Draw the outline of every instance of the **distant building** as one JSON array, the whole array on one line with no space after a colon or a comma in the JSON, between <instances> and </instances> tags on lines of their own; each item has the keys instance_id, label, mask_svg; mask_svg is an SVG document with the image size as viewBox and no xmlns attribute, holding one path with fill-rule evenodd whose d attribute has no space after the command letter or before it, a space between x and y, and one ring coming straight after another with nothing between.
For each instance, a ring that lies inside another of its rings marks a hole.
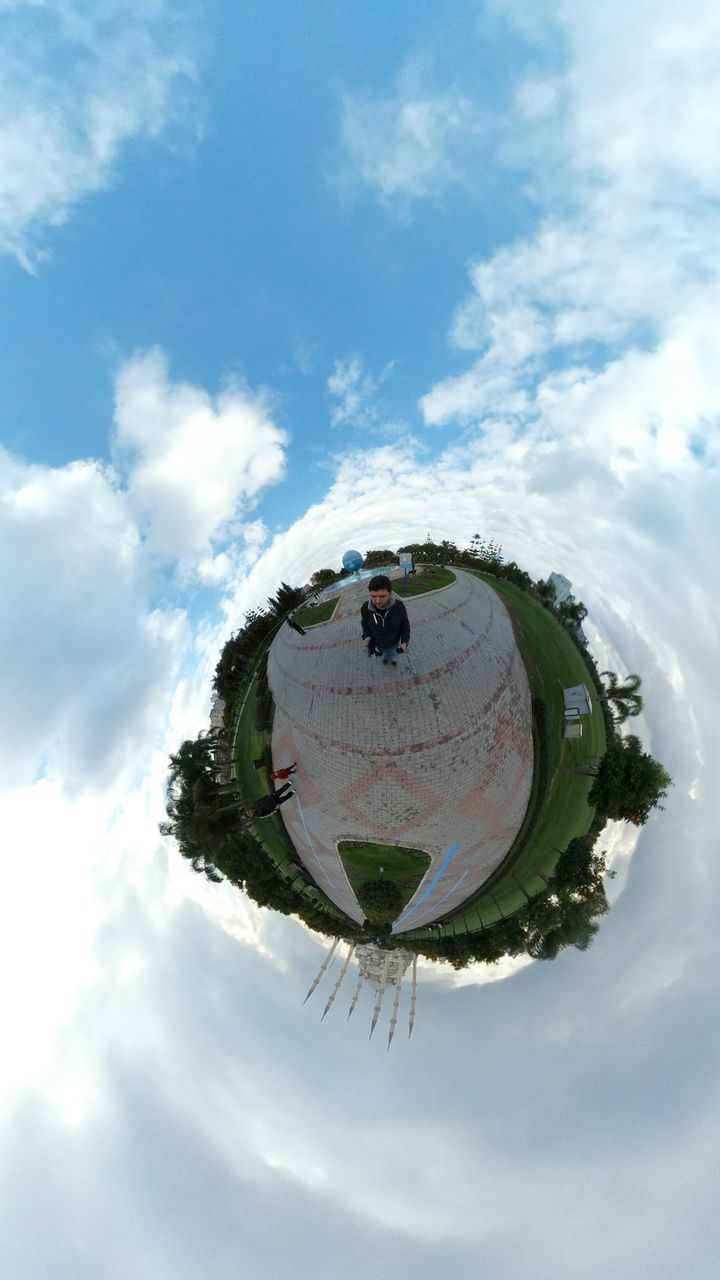
<instances>
[{"instance_id":1,"label":"distant building","mask_svg":"<svg viewBox=\"0 0 720 1280\"><path fill-rule=\"evenodd\" d=\"M549 575L548 581L554 585L556 592L556 603L559 604L573 598L571 591L572 584L564 575L554 572Z\"/></svg>"},{"instance_id":2,"label":"distant building","mask_svg":"<svg viewBox=\"0 0 720 1280\"><path fill-rule=\"evenodd\" d=\"M388 988L394 993L388 1032L388 1049L392 1041L398 1018L402 981L407 968L412 964L412 977L408 1023L408 1035L412 1033L415 1017L417 981L417 956L403 949L371 943L358 945L349 944L345 959L322 1014L321 1022L333 1005L354 956L359 971L357 983L347 1017L351 1016L357 1004L362 987L367 982L375 989L376 997L372 1013L370 1036L372 1036L378 1021L384 996ZM305 998L306 1002L317 988L331 963L341 940L336 936Z\"/></svg>"},{"instance_id":3,"label":"distant building","mask_svg":"<svg viewBox=\"0 0 720 1280\"><path fill-rule=\"evenodd\" d=\"M211 705L210 720L210 726L212 730L218 731L224 727L225 702L223 698L216 694Z\"/></svg>"},{"instance_id":4,"label":"distant building","mask_svg":"<svg viewBox=\"0 0 720 1280\"><path fill-rule=\"evenodd\" d=\"M548 581L554 585L556 591L555 604L560 605L564 603L575 603L575 598L571 590L573 584L564 575L553 571L549 576ZM587 638L579 623L574 629L576 635L582 644L587 645Z\"/></svg>"},{"instance_id":5,"label":"distant building","mask_svg":"<svg viewBox=\"0 0 720 1280\"><path fill-rule=\"evenodd\" d=\"M372 984L376 990L382 985L394 984L400 980L413 959L413 954L403 949L386 950L375 944L363 944L356 946L354 955L364 979Z\"/></svg>"}]
</instances>

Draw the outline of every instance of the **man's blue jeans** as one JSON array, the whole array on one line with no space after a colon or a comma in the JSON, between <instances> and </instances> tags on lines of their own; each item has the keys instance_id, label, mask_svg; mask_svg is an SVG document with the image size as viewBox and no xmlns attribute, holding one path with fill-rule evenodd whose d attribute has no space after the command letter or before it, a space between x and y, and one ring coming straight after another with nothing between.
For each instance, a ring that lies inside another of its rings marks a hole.
<instances>
[{"instance_id":1,"label":"man's blue jeans","mask_svg":"<svg viewBox=\"0 0 720 1280\"><path fill-rule=\"evenodd\" d=\"M376 652L377 656L382 656L384 661L395 662L397 657L397 645L395 644L380 650L376 644Z\"/></svg>"}]
</instances>

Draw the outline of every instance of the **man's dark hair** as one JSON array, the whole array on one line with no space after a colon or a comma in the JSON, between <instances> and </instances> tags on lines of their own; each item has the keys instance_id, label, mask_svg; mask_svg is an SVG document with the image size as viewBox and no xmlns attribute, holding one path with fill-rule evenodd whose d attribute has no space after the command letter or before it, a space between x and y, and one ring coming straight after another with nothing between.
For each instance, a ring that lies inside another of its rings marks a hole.
<instances>
[{"instance_id":1,"label":"man's dark hair","mask_svg":"<svg viewBox=\"0 0 720 1280\"><path fill-rule=\"evenodd\" d=\"M369 580L368 587L368 591L387 590L392 591L391 580L385 575L379 574L374 576Z\"/></svg>"}]
</instances>

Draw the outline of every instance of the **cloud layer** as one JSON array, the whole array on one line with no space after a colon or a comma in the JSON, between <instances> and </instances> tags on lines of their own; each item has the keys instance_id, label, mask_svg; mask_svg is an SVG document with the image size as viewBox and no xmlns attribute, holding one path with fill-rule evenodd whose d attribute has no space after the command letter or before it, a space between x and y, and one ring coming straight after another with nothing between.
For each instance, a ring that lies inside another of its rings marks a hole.
<instances>
[{"instance_id":1,"label":"cloud layer","mask_svg":"<svg viewBox=\"0 0 720 1280\"><path fill-rule=\"evenodd\" d=\"M10 1273L110 1280L135 1274L177 1280L248 1275L358 1278L391 1268L401 1279L478 1275L478 1258L494 1280L714 1277L720 1099L715 1068L718 884L713 796L718 772L717 418L720 410L716 220L717 14L705 3L681 26L670 3L627 7L493 2L534 41L533 70L519 80L506 162L523 168L538 206L536 227L471 264L469 294L446 321L453 353L447 376L419 389L423 439L338 456L329 489L297 520L271 538L257 500L282 474L286 442L263 396L232 386L219 395L172 377L162 350L138 352L118 371L112 467L88 459L52 469L0 454L0 545L5 553L1 680L4 868L2 1024L8 1039L0 1079L14 1093L2 1113L4 1251ZM589 608L588 632L604 665L643 673L643 738L675 777L666 808L641 832L632 860L620 855L623 889L591 949L483 986L445 972L421 983L414 1040L367 1046L367 1008L319 1023L320 1007L301 1004L322 949L296 922L258 911L230 888L201 881L157 834L167 751L205 723L211 670L221 641L281 578L297 582L343 553L432 535L466 541L478 529L536 575L563 570ZM340 127L360 179L385 202L427 199L464 176L474 108L460 109L456 88L404 94L401 80L374 104L351 94ZM49 161L8 206L6 246L28 255L27 236L107 179L124 137L148 135L169 101L149 73L146 104L119 122L111 76L107 132L70 135L63 95ZM179 582L216 582L224 620L191 631ZM367 374L350 359L335 369L337 407L355 417ZM52 16L78 42L91 40L79 3ZM127 30L125 7L104 6L101 20ZM185 75L170 59L160 77L166 89Z\"/></svg>"},{"instance_id":2,"label":"cloud layer","mask_svg":"<svg viewBox=\"0 0 720 1280\"><path fill-rule=\"evenodd\" d=\"M6 558L4 624L0 646L0 691L11 731L0 740L5 783L24 783L48 773L73 787L103 787L127 769L137 768L165 721L173 685L189 636L184 609L165 603L160 609L152 603L159 593L158 569L161 564L210 582L222 580L243 557L235 545L243 536L251 552L266 536L261 522L242 523L241 516L262 489L283 474L285 438L258 397L231 389L214 399L202 389L169 380L164 355L158 349L127 361L117 374L115 440L126 475L124 484L117 470L90 459L55 468L26 464L0 451L0 538Z\"/></svg>"},{"instance_id":3,"label":"cloud layer","mask_svg":"<svg viewBox=\"0 0 720 1280\"><path fill-rule=\"evenodd\" d=\"M208 551L217 538L227 540L227 526L266 486L282 478L287 435L273 423L262 397L230 387L215 398L203 390L184 383L170 383L165 355L158 348L128 360L119 371L116 383L115 412L116 441L128 474L127 482L130 505L144 531L149 550L166 562Z\"/></svg>"},{"instance_id":4,"label":"cloud layer","mask_svg":"<svg viewBox=\"0 0 720 1280\"><path fill-rule=\"evenodd\" d=\"M77 0L60 5L24 0L4 7L4 35L0 66L3 89L0 129L0 249L14 254L25 267L32 269L41 255L44 230L63 223L77 201L108 186L115 177L120 155L134 139L157 139L169 126L183 118L187 89L197 75L197 56L181 14L161 0L145 7L142 18L127 0L109 0L91 7Z\"/></svg>"},{"instance_id":5,"label":"cloud layer","mask_svg":"<svg viewBox=\"0 0 720 1280\"><path fill-rule=\"evenodd\" d=\"M404 208L417 199L437 198L453 186L465 186L475 181L469 160L477 157L484 130L482 114L470 98L455 90L433 91L422 67L409 63L399 76L395 92L382 98L345 92L341 104L340 135L344 163L337 178L341 190L352 190L354 186L368 187L383 205Z\"/></svg>"}]
</instances>

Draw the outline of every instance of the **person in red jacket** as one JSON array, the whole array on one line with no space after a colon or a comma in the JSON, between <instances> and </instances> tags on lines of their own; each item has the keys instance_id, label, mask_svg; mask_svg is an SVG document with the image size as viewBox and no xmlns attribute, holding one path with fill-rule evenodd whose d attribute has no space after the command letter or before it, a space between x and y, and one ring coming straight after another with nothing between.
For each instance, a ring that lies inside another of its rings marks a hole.
<instances>
[{"instance_id":1,"label":"person in red jacket","mask_svg":"<svg viewBox=\"0 0 720 1280\"><path fill-rule=\"evenodd\" d=\"M286 781L290 775L296 772L297 768L296 761L290 766L282 768L270 773L270 777L271 781Z\"/></svg>"}]
</instances>

